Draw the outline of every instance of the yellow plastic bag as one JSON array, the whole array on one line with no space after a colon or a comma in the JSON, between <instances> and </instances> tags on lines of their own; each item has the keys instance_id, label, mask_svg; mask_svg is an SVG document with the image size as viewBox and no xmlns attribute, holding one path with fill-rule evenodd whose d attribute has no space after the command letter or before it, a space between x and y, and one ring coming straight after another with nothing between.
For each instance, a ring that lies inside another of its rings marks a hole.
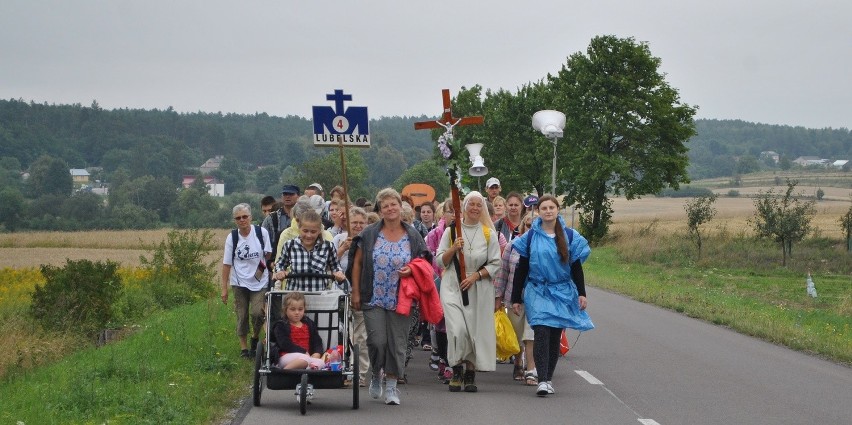
<instances>
[{"instance_id":1,"label":"yellow plastic bag","mask_svg":"<svg viewBox=\"0 0 852 425\"><path fill-rule=\"evenodd\" d=\"M518 343L516 334L506 312L502 310L499 310L494 313L496 334L496 348L497 358L503 362L513 355L520 353L520 348Z\"/></svg>"}]
</instances>

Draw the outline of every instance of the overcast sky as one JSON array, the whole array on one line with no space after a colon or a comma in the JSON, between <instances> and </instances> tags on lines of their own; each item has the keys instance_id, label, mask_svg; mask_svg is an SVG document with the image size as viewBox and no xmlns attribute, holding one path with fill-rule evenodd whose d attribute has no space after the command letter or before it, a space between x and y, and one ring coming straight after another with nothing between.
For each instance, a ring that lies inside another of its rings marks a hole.
<instances>
[{"instance_id":1,"label":"overcast sky","mask_svg":"<svg viewBox=\"0 0 852 425\"><path fill-rule=\"evenodd\" d=\"M324 96L340 88L353 95L352 106L367 106L370 117L441 114L440 90L480 84L486 89L515 89L559 70L571 54L585 50L593 36L609 34L648 42L653 55L660 57L669 84L680 91L682 101L699 107L697 118L738 119L755 122L811 127L852 127L852 1L718 0L587 0L509 1L303 0L252 1L110 0L1 0L0 5L0 98L61 104L98 102L103 108L173 108L180 112L266 113L310 117L312 105L329 105Z\"/></svg>"}]
</instances>

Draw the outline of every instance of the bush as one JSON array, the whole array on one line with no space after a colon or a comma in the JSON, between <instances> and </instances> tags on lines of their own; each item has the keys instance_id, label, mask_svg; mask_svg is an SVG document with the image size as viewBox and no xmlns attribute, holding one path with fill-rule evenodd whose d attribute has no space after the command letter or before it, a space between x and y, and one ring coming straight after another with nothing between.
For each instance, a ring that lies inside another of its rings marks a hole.
<instances>
[{"instance_id":1,"label":"bush","mask_svg":"<svg viewBox=\"0 0 852 425\"><path fill-rule=\"evenodd\" d=\"M691 198L708 197L712 197L713 193L710 189L698 187L684 186L677 190L671 188L667 188L661 191L658 195L659 196L676 198L687 197Z\"/></svg>"},{"instance_id":2,"label":"bush","mask_svg":"<svg viewBox=\"0 0 852 425\"><path fill-rule=\"evenodd\" d=\"M68 260L63 268L49 265L41 265L41 272L46 280L45 285L36 285L32 298L30 311L35 320L46 329L78 333L89 336L93 336L105 328L113 317L113 304L120 296L122 292L121 278L117 273L118 263L110 261L104 262L93 262L89 260L76 261Z\"/></svg>"},{"instance_id":3,"label":"bush","mask_svg":"<svg viewBox=\"0 0 852 425\"><path fill-rule=\"evenodd\" d=\"M739 197L740 195L739 191L735 190L731 189L733 190L729 190L727 194L728 197Z\"/></svg>"},{"instance_id":4,"label":"bush","mask_svg":"<svg viewBox=\"0 0 852 425\"><path fill-rule=\"evenodd\" d=\"M194 229L182 231L173 230L168 233L166 241L162 241L154 251L151 260L141 255L140 260L142 264L150 273L150 284L154 297L161 307L167 309L194 302L212 295L214 291L212 281L215 275L215 260L209 264L204 264L204 258L210 250L216 249L212 242L212 233L208 230L200 231Z\"/></svg>"}]
</instances>

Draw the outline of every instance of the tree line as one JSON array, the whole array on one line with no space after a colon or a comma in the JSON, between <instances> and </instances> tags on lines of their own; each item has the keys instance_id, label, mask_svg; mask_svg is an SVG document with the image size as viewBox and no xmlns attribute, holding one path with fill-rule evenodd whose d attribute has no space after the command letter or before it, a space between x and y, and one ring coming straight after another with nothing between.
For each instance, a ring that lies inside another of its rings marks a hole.
<instances>
[{"instance_id":1,"label":"tree line","mask_svg":"<svg viewBox=\"0 0 852 425\"><path fill-rule=\"evenodd\" d=\"M592 239L605 234L611 215L610 196L623 195L630 199L688 182L690 178L710 177L733 164L755 166L749 159L764 150L774 150L789 159L804 153L834 158L851 152L849 130L820 130L751 124L738 121L693 120L697 107L683 103L658 68L662 60L652 55L649 46L631 38L595 37L585 52L573 53L559 71L512 91L484 89L478 85L463 89L452 99L455 116L485 115L485 125L455 129L459 146L480 141L490 174L501 179L504 191L550 192L552 144L530 126L533 112L549 108L567 113L565 136L557 142L557 192L582 209L581 226ZM160 110L101 109L95 100L90 106L38 104L21 100L0 100L0 173L2 212L0 223L7 228L84 228L93 224L64 222L78 210L93 208L81 199L97 200L84 192L72 196L66 179L58 176L60 167L92 169L92 179L110 185L109 202L99 204L102 226L149 226L165 223L180 225L230 225L213 212L225 209L230 198L214 209L215 200L204 199L202 189L176 192L184 175L198 173L197 167L208 158L223 154L222 166L211 174L226 182L226 191L241 200L264 194L276 195L284 183L306 184L317 181L328 189L340 183L340 157L336 149L313 148L311 121L298 116L276 117L265 114L177 113L171 108ZM413 122L431 119L424 117L384 117L370 121L373 147L345 152L351 197L370 196L383 186L420 182L432 184L441 199L447 194L445 171L434 141L440 132L413 131ZM481 190L481 180L463 174L462 185ZM24 183L19 174L28 170L30 178ZM794 143L807 139L807 149Z\"/></svg>"}]
</instances>

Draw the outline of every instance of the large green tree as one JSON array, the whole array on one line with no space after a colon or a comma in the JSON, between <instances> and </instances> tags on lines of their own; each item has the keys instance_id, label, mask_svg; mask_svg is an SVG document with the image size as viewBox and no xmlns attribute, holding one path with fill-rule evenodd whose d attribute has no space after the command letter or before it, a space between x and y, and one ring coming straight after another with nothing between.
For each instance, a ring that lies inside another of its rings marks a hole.
<instances>
[{"instance_id":1,"label":"large green tree","mask_svg":"<svg viewBox=\"0 0 852 425\"><path fill-rule=\"evenodd\" d=\"M343 181L341 170L340 154L338 148L328 149L328 153L324 156L313 159L303 164L303 172L298 182L300 187L304 189L308 185L314 182L320 183L326 191L337 185L342 185ZM344 153L346 165L348 192L350 199L354 199L359 196L370 197L374 194L367 193L364 186L367 180L368 170L358 148L345 148Z\"/></svg>"},{"instance_id":2,"label":"large green tree","mask_svg":"<svg viewBox=\"0 0 852 425\"><path fill-rule=\"evenodd\" d=\"M35 197L50 194L62 195L67 197L71 195L73 187L73 182L68 165L63 159L44 155L36 160L30 167L30 176L28 182L30 193Z\"/></svg>"},{"instance_id":3,"label":"large green tree","mask_svg":"<svg viewBox=\"0 0 852 425\"><path fill-rule=\"evenodd\" d=\"M668 84L659 68L662 60L653 56L646 43L638 43L632 38L618 38L614 36L600 36L593 39L585 53L572 54L557 75L548 76L549 91L553 97L551 108L565 112L568 119L559 150L558 191L566 194L569 202L577 202L582 209L581 226L588 237L598 239L606 234L612 213L610 195L620 195L632 199L657 192L666 186L676 187L689 181L686 169L688 163L686 142L695 133L693 117L697 109L681 102L677 91Z\"/></svg>"}]
</instances>

